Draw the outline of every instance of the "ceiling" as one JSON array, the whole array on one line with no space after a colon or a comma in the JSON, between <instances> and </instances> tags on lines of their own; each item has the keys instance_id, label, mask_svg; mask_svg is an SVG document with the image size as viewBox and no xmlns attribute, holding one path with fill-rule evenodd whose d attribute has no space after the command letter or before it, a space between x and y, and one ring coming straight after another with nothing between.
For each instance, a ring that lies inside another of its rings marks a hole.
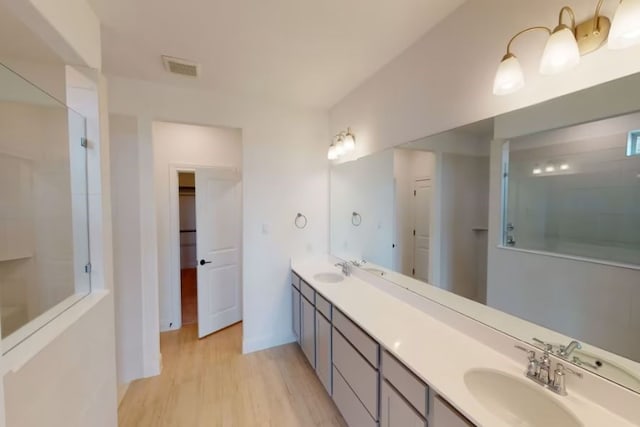
<instances>
[{"instance_id":1,"label":"ceiling","mask_svg":"<svg viewBox=\"0 0 640 427\"><path fill-rule=\"evenodd\" d=\"M331 107L384 65L394 58L466 0L322 0L318 1L294 0L89 0L103 24L103 69L108 74L176 85L209 89L232 95L249 96L283 103L322 108ZM165 73L160 57L163 54L192 60L202 64L202 76L197 80Z\"/></svg>"}]
</instances>

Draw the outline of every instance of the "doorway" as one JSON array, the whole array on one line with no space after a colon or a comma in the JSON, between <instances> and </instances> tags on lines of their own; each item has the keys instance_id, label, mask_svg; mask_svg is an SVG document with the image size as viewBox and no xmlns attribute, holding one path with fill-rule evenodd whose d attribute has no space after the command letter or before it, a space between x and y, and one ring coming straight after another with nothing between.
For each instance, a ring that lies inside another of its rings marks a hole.
<instances>
[{"instance_id":1,"label":"doorway","mask_svg":"<svg viewBox=\"0 0 640 427\"><path fill-rule=\"evenodd\" d=\"M419 179L414 182L413 201L413 217L414 221L413 236L413 267L412 272L414 277L420 281L429 282L429 276L430 239L432 187L430 179Z\"/></svg>"},{"instance_id":2,"label":"doorway","mask_svg":"<svg viewBox=\"0 0 640 427\"><path fill-rule=\"evenodd\" d=\"M172 187L171 196L172 210L175 214L175 219L172 223L176 235L173 268L179 270L179 280L173 286L181 323L180 327L189 326L197 330L198 337L202 338L236 323L242 320L241 264L241 174L236 169L209 167L192 167L171 165Z\"/></svg>"},{"instance_id":3,"label":"doorway","mask_svg":"<svg viewBox=\"0 0 640 427\"><path fill-rule=\"evenodd\" d=\"M195 172L178 172L179 217L180 249L180 287L182 319L182 326L196 324L198 319L197 302L197 239L196 216L196 197L195 176Z\"/></svg>"}]
</instances>

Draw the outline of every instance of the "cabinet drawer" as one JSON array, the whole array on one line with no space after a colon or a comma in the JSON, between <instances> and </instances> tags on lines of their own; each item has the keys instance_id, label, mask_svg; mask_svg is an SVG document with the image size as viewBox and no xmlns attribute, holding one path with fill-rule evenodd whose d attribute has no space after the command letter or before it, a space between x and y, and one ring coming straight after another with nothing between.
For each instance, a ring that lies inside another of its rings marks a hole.
<instances>
[{"instance_id":1,"label":"cabinet drawer","mask_svg":"<svg viewBox=\"0 0 640 427\"><path fill-rule=\"evenodd\" d=\"M379 348L378 344L356 325L338 310L333 310L333 324L362 355L377 369L379 365Z\"/></svg>"},{"instance_id":2,"label":"cabinet drawer","mask_svg":"<svg viewBox=\"0 0 640 427\"><path fill-rule=\"evenodd\" d=\"M427 427L427 421L417 412L416 412L412 405L405 400L387 381L383 381L381 393L381 412L380 427Z\"/></svg>"},{"instance_id":3,"label":"cabinet drawer","mask_svg":"<svg viewBox=\"0 0 640 427\"><path fill-rule=\"evenodd\" d=\"M382 357L382 371L384 378L398 390L404 397L423 417L427 417L428 397L428 386L419 379L394 357L384 350Z\"/></svg>"},{"instance_id":4,"label":"cabinet drawer","mask_svg":"<svg viewBox=\"0 0 640 427\"><path fill-rule=\"evenodd\" d=\"M378 382L379 378L378 371L372 367L338 331L334 330L333 337L333 363L344 379L368 411L372 418L378 420Z\"/></svg>"},{"instance_id":5,"label":"cabinet drawer","mask_svg":"<svg viewBox=\"0 0 640 427\"><path fill-rule=\"evenodd\" d=\"M327 319L330 321L332 320L332 308L331 303L319 294L316 293L316 300L315 302L317 310L321 312L325 317Z\"/></svg>"},{"instance_id":6,"label":"cabinet drawer","mask_svg":"<svg viewBox=\"0 0 640 427\"><path fill-rule=\"evenodd\" d=\"M310 302L314 305L315 305L315 290L303 280L300 281L301 291L302 295Z\"/></svg>"},{"instance_id":7,"label":"cabinet drawer","mask_svg":"<svg viewBox=\"0 0 640 427\"><path fill-rule=\"evenodd\" d=\"M473 427L475 426L456 410L450 406L451 405L439 396L436 396L433 400L433 409L432 422L434 426L459 427Z\"/></svg>"},{"instance_id":8,"label":"cabinet drawer","mask_svg":"<svg viewBox=\"0 0 640 427\"><path fill-rule=\"evenodd\" d=\"M349 426L356 427L377 427L377 422L372 418L367 410L356 396L338 370L334 366L333 371L333 399L340 412Z\"/></svg>"},{"instance_id":9,"label":"cabinet drawer","mask_svg":"<svg viewBox=\"0 0 640 427\"><path fill-rule=\"evenodd\" d=\"M296 289L300 290L300 283L301 279L300 278L296 273L292 271L292 284Z\"/></svg>"}]
</instances>

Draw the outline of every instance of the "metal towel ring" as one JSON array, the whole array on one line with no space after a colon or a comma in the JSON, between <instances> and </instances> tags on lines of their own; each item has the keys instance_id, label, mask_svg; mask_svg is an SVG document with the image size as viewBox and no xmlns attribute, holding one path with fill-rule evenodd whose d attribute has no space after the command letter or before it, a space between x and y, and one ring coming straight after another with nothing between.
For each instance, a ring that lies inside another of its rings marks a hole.
<instances>
[{"instance_id":1,"label":"metal towel ring","mask_svg":"<svg viewBox=\"0 0 640 427\"><path fill-rule=\"evenodd\" d=\"M362 221L362 218L360 214L354 211L352 214L352 220L351 218L352 225L356 226L356 227L361 225Z\"/></svg>"},{"instance_id":2,"label":"metal towel ring","mask_svg":"<svg viewBox=\"0 0 640 427\"><path fill-rule=\"evenodd\" d=\"M299 229L303 229L306 228L308 221L307 222L307 217L301 213L298 213L294 221L295 226Z\"/></svg>"}]
</instances>

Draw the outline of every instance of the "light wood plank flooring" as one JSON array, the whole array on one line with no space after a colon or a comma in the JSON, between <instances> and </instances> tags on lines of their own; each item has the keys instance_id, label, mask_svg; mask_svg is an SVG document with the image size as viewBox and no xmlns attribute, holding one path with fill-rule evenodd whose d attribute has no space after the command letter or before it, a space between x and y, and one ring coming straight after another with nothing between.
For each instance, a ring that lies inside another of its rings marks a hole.
<instances>
[{"instance_id":1,"label":"light wood plank flooring","mask_svg":"<svg viewBox=\"0 0 640 427\"><path fill-rule=\"evenodd\" d=\"M181 291L182 325L188 325L197 323L197 268L181 269Z\"/></svg>"},{"instance_id":2,"label":"light wood plank flooring","mask_svg":"<svg viewBox=\"0 0 640 427\"><path fill-rule=\"evenodd\" d=\"M241 353L242 324L238 324L202 340L197 340L197 325L189 325L176 332L163 333L160 338L163 357L163 371L160 376L141 380L132 383L119 408L119 423L120 427L169 426L185 427L206 426L237 426L241 427L262 426L284 427L289 426L347 426L296 344L292 344L244 356Z\"/></svg>"}]
</instances>

